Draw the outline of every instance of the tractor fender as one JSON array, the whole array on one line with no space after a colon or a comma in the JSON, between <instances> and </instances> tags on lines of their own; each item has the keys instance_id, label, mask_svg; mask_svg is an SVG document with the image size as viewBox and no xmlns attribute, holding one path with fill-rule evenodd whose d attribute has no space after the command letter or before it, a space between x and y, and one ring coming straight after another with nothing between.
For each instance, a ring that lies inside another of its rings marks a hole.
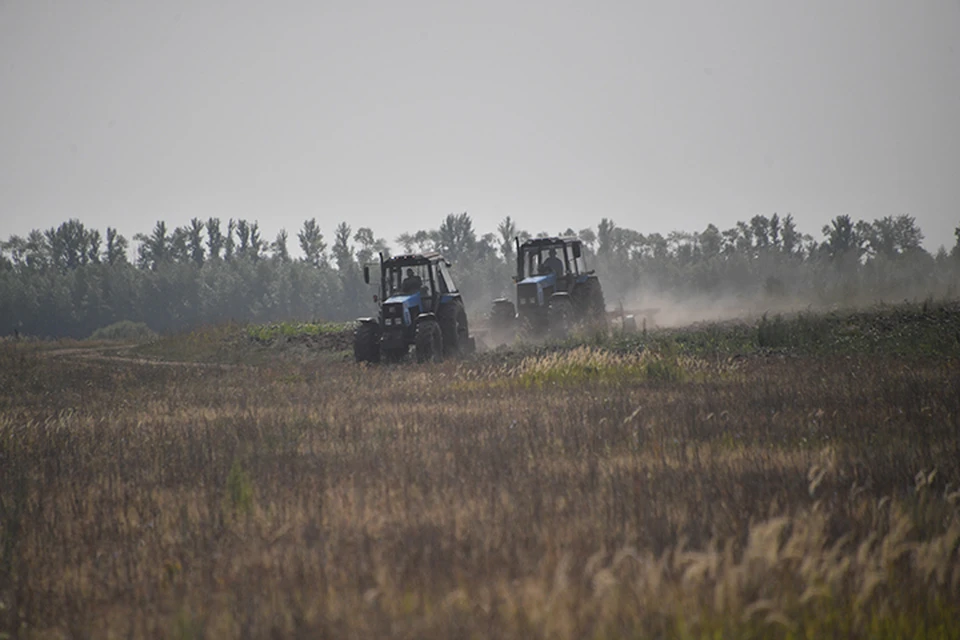
<instances>
[{"instance_id":1,"label":"tractor fender","mask_svg":"<svg viewBox=\"0 0 960 640\"><path fill-rule=\"evenodd\" d=\"M558 299L563 298L569 298L570 296L569 292L555 292L550 296L550 300Z\"/></svg>"},{"instance_id":2,"label":"tractor fender","mask_svg":"<svg viewBox=\"0 0 960 640\"><path fill-rule=\"evenodd\" d=\"M435 312L426 312L420 313L417 317L417 323L426 320L431 320L436 321L437 319Z\"/></svg>"},{"instance_id":3,"label":"tractor fender","mask_svg":"<svg viewBox=\"0 0 960 640\"><path fill-rule=\"evenodd\" d=\"M358 324L359 323L371 323L378 324L378 319L373 317L363 317L357 319Z\"/></svg>"}]
</instances>

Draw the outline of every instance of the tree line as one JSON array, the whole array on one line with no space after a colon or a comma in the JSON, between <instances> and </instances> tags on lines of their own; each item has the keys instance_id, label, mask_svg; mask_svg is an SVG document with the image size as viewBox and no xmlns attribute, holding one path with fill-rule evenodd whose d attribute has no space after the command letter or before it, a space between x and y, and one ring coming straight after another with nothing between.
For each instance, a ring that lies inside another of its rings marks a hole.
<instances>
[{"instance_id":1,"label":"tree line","mask_svg":"<svg viewBox=\"0 0 960 640\"><path fill-rule=\"evenodd\" d=\"M315 218L303 222L295 237L301 256L293 259L288 247L292 241L284 229L271 241L263 238L257 221L194 218L186 225L171 228L160 220L149 233L136 233L130 241L110 226L103 234L75 219L0 242L0 333L81 338L117 321L143 322L157 332L172 332L210 323L291 320L346 320L373 313L372 289L362 282L362 265L375 261L379 252L389 256L393 246L368 227L354 228L342 221L327 238ZM841 215L822 228L819 239L798 229L793 216L758 215L724 230L710 223L703 231L644 234L604 218L594 227L536 232L535 236L566 235L581 238L588 264L599 273L609 302L643 293L674 296L796 298L819 303L957 295L955 284L960 276L960 226L952 249L930 253L922 247L923 234L912 215L889 216L869 222ZM467 213L446 215L437 227L398 235L394 246L406 253L440 250L454 265L454 273L472 315L485 313L493 296L511 294L516 237L532 237L508 215L493 232L479 233Z\"/></svg>"}]
</instances>

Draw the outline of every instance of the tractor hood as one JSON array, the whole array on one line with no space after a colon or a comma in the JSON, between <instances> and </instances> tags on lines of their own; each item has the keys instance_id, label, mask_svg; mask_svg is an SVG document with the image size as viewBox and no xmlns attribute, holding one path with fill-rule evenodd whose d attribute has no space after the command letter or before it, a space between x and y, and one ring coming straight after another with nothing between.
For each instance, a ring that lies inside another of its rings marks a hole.
<instances>
[{"instance_id":1,"label":"tractor hood","mask_svg":"<svg viewBox=\"0 0 960 640\"><path fill-rule=\"evenodd\" d=\"M406 294L396 294L391 296L384 301L384 304L401 304L406 308L414 306L419 306L420 297L420 293Z\"/></svg>"},{"instance_id":2,"label":"tractor hood","mask_svg":"<svg viewBox=\"0 0 960 640\"><path fill-rule=\"evenodd\" d=\"M540 288L547 286L554 285L556 282L556 275L552 272L547 274L531 276L522 280L517 284L524 285L533 284Z\"/></svg>"},{"instance_id":3,"label":"tractor hood","mask_svg":"<svg viewBox=\"0 0 960 640\"><path fill-rule=\"evenodd\" d=\"M419 292L411 294L396 294L391 296L384 301L383 308L384 324L387 329L391 328L410 327L416 316L415 311L419 309L421 302L421 294Z\"/></svg>"}]
</instances>

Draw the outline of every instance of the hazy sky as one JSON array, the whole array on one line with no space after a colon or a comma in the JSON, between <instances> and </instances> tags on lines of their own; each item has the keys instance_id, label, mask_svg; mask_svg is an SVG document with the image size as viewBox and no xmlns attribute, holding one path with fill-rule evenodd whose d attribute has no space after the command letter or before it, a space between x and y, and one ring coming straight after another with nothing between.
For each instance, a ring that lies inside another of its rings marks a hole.
<instances>
[{"instance_id":1,"label":"hazy sky","mask_svg":"<svg viewBox=\"0 0 960 640\"><path fill-rule=\"evenodd\" d=\"M737 0L588 2L487 0L470 2L258 1L0 0L0 239L75 217L94 227L116 226L129 237L163 219L176 226L195 216L258 220L266 238L285 226L293 239L304 218L317 217L328 239L341 219L393 240L399 232L436 227L447 213L468 211L479 231L491 231L506 214L534 233L595 225L603 216L642 232L703 229L711 221L724 228L756 214L793 213L801 230L820 237L819 228L838 213L865 219L908 213L918 218L930 249L953 244L953 228L960 224L960 0Z\"/></svg>"}]
</instances>

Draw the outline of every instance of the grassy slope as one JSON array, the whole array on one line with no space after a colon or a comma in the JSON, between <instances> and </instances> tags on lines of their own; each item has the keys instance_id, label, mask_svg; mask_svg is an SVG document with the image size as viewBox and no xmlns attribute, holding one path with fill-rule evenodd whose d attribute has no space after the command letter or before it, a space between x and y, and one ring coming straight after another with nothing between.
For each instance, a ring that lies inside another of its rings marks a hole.
<instances>
[{"instance_id":1,"label":"grassy slope","mask_svg":"<svg viewBox=\"0 0 960 640\"><path fill-rule=\"evenodd\" d=\"M784 319L775 343L761 345L760 328L732 324L634 336L594 336L575 350L526 345L457 364L368 368L335 359L265 358L257 368L201 369L52 358L8 345L0 347L0 627L16 637L294 635L376 637L960 637L960 383L955 308L898 307L876 313ZM238 335L233 329L183 350L195 354ZM845 340L853 327L888 327L874 337Z\"/></svg>"}]
</instances>

